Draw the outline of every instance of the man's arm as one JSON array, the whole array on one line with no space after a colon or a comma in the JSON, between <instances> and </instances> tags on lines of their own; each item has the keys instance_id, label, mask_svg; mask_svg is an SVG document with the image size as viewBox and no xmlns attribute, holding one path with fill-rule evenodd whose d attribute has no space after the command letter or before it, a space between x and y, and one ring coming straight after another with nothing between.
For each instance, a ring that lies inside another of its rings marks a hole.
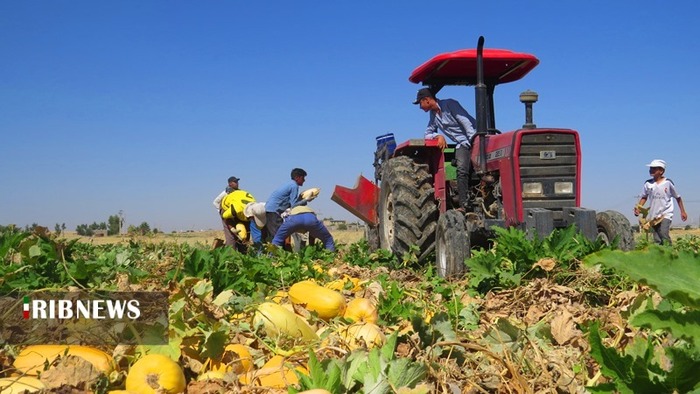
<instances>
[{"instance_id":1,"label":"man's arm","mask_svg":"<svg viewBox=\"0 0 700 394\"><path fill-rule=\"evenodd\" d=\"M686 221L687 219L687 214L685 210L683 202L681 197L680 196L676 198L676 200L677 202L681 211L681 217L682 221Z\"/></svg>"},{"instance_id":2,"label":"man's arm","mask_svg":"<svg viewBox=\"0 0 700 394\"><path fill-rule=\"evenodd\" d=\"M219 211L221 208L221 202L226 195L227 194L226 191L223 191L217 196L213 202L213 204L216 210Z\"/></svg>"},{"instance_id":3,"label":"man's arm","mask_svg":"<svg viewBox=\"0 0 700 394\"><path fill-rule=\"evenodd\" d=\"M299 189L298 187L294 188L294 186L290 192L290 196L289 196L291 204L291 208L301 205L307 205L308 201L309 200L303 199L301 199L299 193Z\"/></svg>"}]
</instances>

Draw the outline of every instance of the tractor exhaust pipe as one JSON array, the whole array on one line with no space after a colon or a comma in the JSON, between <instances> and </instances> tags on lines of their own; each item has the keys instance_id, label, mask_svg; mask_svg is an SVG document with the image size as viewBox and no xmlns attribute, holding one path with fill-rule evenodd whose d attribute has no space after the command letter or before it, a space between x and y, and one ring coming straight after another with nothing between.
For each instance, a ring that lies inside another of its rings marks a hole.
<instances>
[{"instance_id":1,"label":"tractor exhaust pipe","mask_svg":"<svg viewBox=\"0 0 700 394\"><path fill-rule=\"evenodd\" d=\"M483 66L483 55L484 37L480 36L478 40L477 49L477 83L475 88L476 116L476 136L480 136L479 152L480 172L486 172L487 169L486 164L487 155L486 154L486 148L488 136L487 127L488 112L487 95L487 88L484 81Z\"/></svg>"}]
</instances>

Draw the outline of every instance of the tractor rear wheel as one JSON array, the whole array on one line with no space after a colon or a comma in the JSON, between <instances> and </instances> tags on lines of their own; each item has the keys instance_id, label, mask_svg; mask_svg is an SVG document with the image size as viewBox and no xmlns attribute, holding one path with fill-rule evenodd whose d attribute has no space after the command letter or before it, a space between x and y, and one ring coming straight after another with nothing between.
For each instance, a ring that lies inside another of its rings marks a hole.
<instances>
[{"instance_id":1,"label":"tractor rear wheel","mask_svg":"<svg viewBox=\"0 0 700 394\"><path fill-rule=\"evenodd\" d=\"M386 161L382 165L382 176L378 215L379 219L379 243L381 248L390 250L395 254L400 256L409 251L412 244L419 248L419 259L423 260L435 249L435 229L437 224L438 210L435 202L433 180L426 164L420 164L405 156L400 156Z\"/></svg>"},{"instance_id":2,"label":"tractor rear wheel","mask_svg":"<svg viewBox=\"0 0 700 394\"><path fill-rule=\"evenodd\" d=\"M463 214L455 210L449 210L440 217L437 224L436 239L436 266L438 275L442 277L454 277L461 276L465 270L465 260L471 257L470 246L470 235L467 228L467 224Z\"/></svg>"},{"instance_id":3,"label":"tractor rear wheel","mask_svg":"<svg viewBox=\"0 0 700 394\"><path fill-rule=\"evenodd\" d=\"M598 238L603 240L609 246L617 236L618 238L618 249L625 251L628 251L634 249L634 239L629 220L618 211L608 211L598 212L596 215L596 221L598 232Z\"/></svg>"}]
</instances>

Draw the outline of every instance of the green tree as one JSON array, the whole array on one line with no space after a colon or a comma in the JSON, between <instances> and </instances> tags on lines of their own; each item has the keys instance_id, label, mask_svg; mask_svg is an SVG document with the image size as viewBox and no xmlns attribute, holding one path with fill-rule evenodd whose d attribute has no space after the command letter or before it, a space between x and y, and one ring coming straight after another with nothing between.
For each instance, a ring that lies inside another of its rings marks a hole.
<instances>
[{"instance_id":1,"label":"green tree","mask_svg":"<svg viewBox=\"0 0 700 394\"><path fill-rule=\"evenodd\" d=\"M56 235L60 235L61 233L61 225L57 223L56 223L54 228Z\"/></svg>"},{"instance_id":2,"label":"green tree","mask_svg":"<svg viewBox=\"0 0 700 394\"><path fill-rule=\"evenodd\" d=\"M142 222L139 226L135 226L131 225L128 226L127 233L131 235L136 234L142 235L146 235L152 233L150 226L147 222Z\"/></svg>"},{"instance_id":3,"label":"green tree","mask_svg":"<svg viewBox=\"0 0 700 394\"><path fill-rule=\"evenodd\" d=\"M118 235L120 232L121 224L121 220L119 216L117 215L111 215L108 219L108 235Z\"/></svg>"},{"instance_id":4,"label":"green tree","mask_svg":"<svg viewBox=\"0 0 700 394\"><path fill-rule=\"evenodd\" d=\"M151 233L151 229L148 223L147 222L143 222L139 225L138 229L141 234L144 235Z\"/></svg>"},{"instance_id":5,"label":"green tree","mask_svg":"<svg viewBox=\"0 0 700 394\"><path fill-rule=\"evenodd\" d=\"M76 232L78 235L85 236L92 236L93 234L93 229L92 229L86 224L81 224L76 227Z\"/></svg>"}]
</instances>

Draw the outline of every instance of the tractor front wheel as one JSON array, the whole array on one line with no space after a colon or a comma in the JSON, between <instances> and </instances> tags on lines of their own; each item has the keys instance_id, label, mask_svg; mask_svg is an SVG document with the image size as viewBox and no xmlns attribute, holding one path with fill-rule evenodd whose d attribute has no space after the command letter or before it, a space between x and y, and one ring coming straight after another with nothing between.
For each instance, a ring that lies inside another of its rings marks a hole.
<instances>
[{"instance_id":1,"label":"tractor front wheel","mask_svg":"<svg viewBox=\"0 0 700 394\"><path fill-rule=\"evenodd\" d=\"M399 257L410 250L411 246L415 245L419 251L419 259L423 260L435 249L435 230L437 223L438 211L434 195L433 178L428 170L428 165L414 162L410 157L400 156L385 161L382 165L382 179L378 211L379 221L379 243L381 248L390 250Z\"/></svg>"},{"instance_id":2,"label":"tractor front wheel","mask_svg":"<svg viewBox=\"0 0 700 394\"><path fill-rule=\"evenodd\" d=\"M618 211L608 211L598 212L596 215L596 221L598 232L598 238L602 240L609 246L617 237L618 242L617 246L619 250L628 251L634 249L634 239L629 220Z\"/></svg>"},{"instance_id":3,"label":"tractor front wheel","mask_svg":"<svg viewBox=\"0 0 700 394\"><path fill-rule=\"evenodd\" d=\"M464 215L456 210L448 210L438 220L436 235L436 266L438 275L442 277L454 277L461 276L465 270L465 260L471 257L470 248L470 235L467 228L467 224Z\"/></svg>"}]
</instances>

